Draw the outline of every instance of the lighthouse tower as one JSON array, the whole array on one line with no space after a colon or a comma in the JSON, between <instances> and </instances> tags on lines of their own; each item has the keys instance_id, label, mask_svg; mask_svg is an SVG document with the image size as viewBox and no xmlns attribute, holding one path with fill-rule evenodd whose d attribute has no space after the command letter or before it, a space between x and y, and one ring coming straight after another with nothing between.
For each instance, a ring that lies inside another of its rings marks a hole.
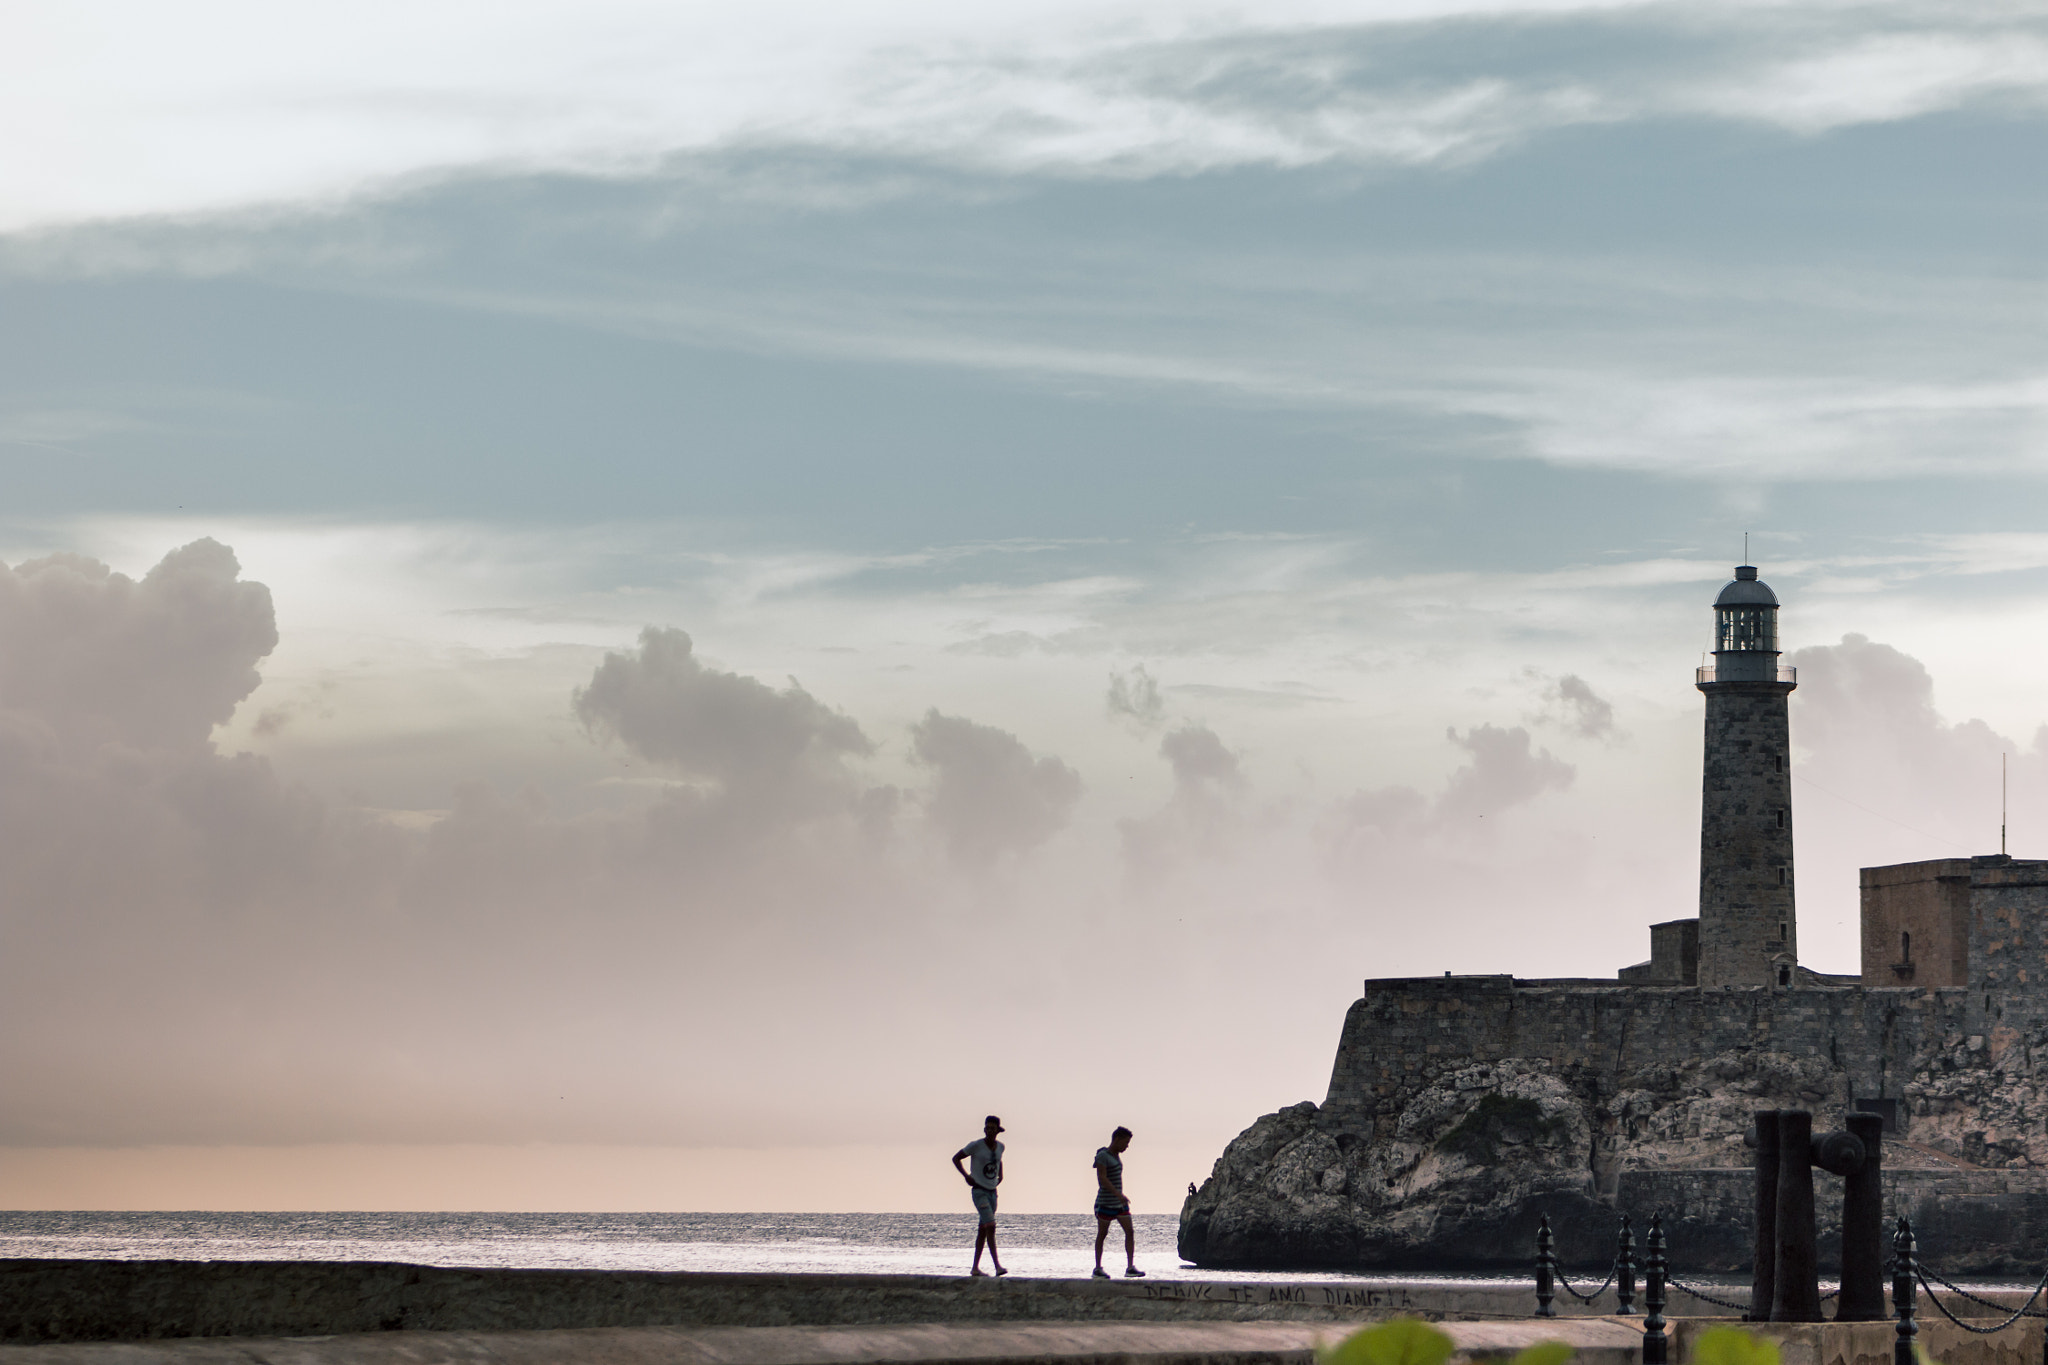
<instances>
[{"instance_id":1,"label":"lighthouse tower","mask_svg":"<svg viewBox=\"0 0 2048 1365\"><path fill-rule=\"evenodd\" d=\"M1752 565L1742 565L1716 598L1714 663L1697 671L1697 686L1706 697L1700 873L1698 985L1758 987L1791 985L1797 958L1788 714L1788 697L1796 685L1794 670L1779 664L1777 598Z\"/></svg>"}]
</instances>

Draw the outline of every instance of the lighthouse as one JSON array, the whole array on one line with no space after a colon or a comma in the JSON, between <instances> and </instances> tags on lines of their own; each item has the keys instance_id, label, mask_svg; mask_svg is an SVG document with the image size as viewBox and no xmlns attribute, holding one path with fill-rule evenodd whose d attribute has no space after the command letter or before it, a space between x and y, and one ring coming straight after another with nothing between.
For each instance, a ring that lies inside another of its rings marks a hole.
<instances>
[{"instance_id":1,"label":"lighthouse","mask_svg":"<svg viewBox=\"0 0 2048 1365\"><path fill-rule=\"evenodd\" d=\"M1715 638L1712 664L1697 669L1696 685L1706 698L1705 715L1698 936L1698 984L1703 987L1779 987L1791 985L1797 961L1788 700L1797 683L1794 669L1779 664L1778 599L1752 565L1741 565L1714 602Z\"/></svg>"}]
</instances>

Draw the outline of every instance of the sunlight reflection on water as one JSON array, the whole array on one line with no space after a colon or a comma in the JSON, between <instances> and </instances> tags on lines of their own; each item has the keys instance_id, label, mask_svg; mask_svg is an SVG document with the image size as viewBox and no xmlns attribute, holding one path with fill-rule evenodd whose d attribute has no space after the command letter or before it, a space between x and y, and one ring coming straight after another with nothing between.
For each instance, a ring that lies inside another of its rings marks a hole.
<instances>
[{"instance_id":1,"label":"sunlight reflection on water","mask_svg":"<svg viewBox=\"0 0 2048 1365\"><path fill-rule=\"evenodd\" d=\"M0 1256L132 1259L387 1261L448 1266L836 1273L963 1274L970 1260L975 1228L972 1214L633 1214L0 1212ZM1084 1276L1092 1268L1093 1217L1049 1214L1005 1217L999 1233L1005 1264L1025 1276ZM1242 1281L1402 1280L1413 1284L1418 1277L1307 1272L1206 1271L1182 1264L1175 1251L1175 1215L1137 1215L1138 1263L1151 1276ZM1518 1283L1526 1277L1441 1276L1445 1283ZM1115 1272L1122 1268L1121 1235L1113 1229L1104 1264Z\"/></svg>"}]
</instances>

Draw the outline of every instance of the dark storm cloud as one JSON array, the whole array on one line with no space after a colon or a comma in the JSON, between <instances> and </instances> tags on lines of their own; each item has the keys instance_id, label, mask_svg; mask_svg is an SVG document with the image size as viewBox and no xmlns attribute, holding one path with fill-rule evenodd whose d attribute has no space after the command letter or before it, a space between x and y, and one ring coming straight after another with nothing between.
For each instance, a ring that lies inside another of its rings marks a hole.
<instances>
[{"instance_id":1,"label":"dark storm cloud","mask_svg":"<svg viewBox=\"0 0 2048 1365\"><path fill-rule=\"evenodd\" d=\"M935 781L926 803L927 816L956 856L971 862L985 862L1005 854L1024 851L1043 843L1064 826L1084 787L1079 775L1056 757L1036 758L1012 733L931 709L912 729L913 753L917 761L935 770Z\"/></svg>"}]
</instances>

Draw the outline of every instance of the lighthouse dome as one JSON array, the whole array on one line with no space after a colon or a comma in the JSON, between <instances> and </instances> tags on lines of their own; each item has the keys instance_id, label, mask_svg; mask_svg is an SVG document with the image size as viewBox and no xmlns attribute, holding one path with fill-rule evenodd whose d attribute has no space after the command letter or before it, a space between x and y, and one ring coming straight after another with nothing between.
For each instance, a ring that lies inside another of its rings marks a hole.
<instances>
[{"instance_id":1,"label":"lighthouse dome","mask_svg":"<svg viewBox=\"0 0 2048 1365\"><path fill-rule=\"evenodd\" d=\"M1748 564L1735 568L1735 578L1724 586L1714 604L1716 608L1747 606L1759 606L1778 607L1779 603L1772 588L1758 579L1757 568Z\"/></svg>"}]
</instances>

